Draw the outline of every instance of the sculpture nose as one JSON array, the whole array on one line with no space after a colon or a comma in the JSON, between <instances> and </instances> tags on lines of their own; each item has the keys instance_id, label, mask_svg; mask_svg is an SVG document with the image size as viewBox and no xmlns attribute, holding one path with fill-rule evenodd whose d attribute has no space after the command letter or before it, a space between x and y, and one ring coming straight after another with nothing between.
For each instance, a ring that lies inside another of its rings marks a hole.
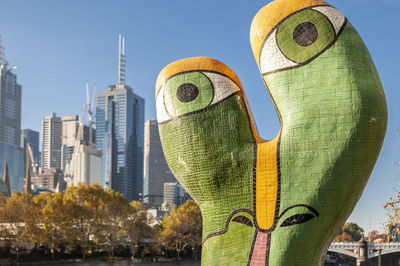
<instances>
[{"instance_id":1,"label":"sculpture nose","mask_svg":"<svg viewBox=\"0 0 400 266\"><path fill-rule=\"evenodd\" d=\"M254 198L256 214L256 221L260 229L265 230L270 230L273 226L279 210L279 204L280 186L279 153L278 149L280 136L278 135L276 138L270 141L257 144L256 169L254 188L255 194Z\"/></svg>"}]
</instances>

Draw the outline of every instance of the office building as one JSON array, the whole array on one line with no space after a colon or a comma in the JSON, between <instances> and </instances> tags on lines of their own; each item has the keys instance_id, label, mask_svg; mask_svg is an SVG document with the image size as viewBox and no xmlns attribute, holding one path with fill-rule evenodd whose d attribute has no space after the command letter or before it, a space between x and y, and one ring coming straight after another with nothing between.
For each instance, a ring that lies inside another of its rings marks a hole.
<instances>
[{"instance_id":1,"label":"office building","mask_svg":"<svg viewBox=\"0 0 400 266\"><path fill-rule=\"evenodd\" d=\"M62 126L62 136L61 134L62 139L61 158L62 163L61 170L65 170L67 164L69 164L73 154L75 145L77 145L77 137L79 142L78 145L83 145L90 146L95 143L95 129L85 125L83 125L83 130L79 131L79 116L75 115L68 116L61 116Z\"/></svg>"},{"instance_id":2,"label":"office building","mask_svg":"<svg viewBox=\"0 0 400 266\"><path fill-rule=\"evenodd\" d=\"M65 170L66 165L70 162L73 153L76 140L79 123L79 119L78 115L71 115L69 116L63 116L61 117L62 127L62 131L61 136L62 140L61 155L61 170Z\"/></svg>"},{"instance_id":3,"label":"office building","mask_svg":"<svg viewBox=\"0 0 400 266\"><path fill-rule=\"evenodd\" d=\"M61 163L62 133L62 121L60 117L57 117L55 113L53 113L49 116L43 118L42 123L42 161L41 170L43 171L50 168L54 168L61 169Z\"/></svg>"},{"instance_id":4,"label":"office building","mask_svg":"<svg viewBox=\"0 0 400 266\"><path fill-rule=\"evenodd\" d=\"M114 85L109 86L108 90L96 94L96 147L103 152L101 185L111 188L116 191L122 193L129 201L134 200L139 200L143 189L143 135L144 113L144 99L135 94L131 88L125 84L125 66L124 39L120 35L119 48L119 57L118 82Z\"/></svg>"},{"instance_id":5,"label":"office building","mask_svg":"<svg viewBox=\"0 0 400 266\"><path fill-rule=\"evenodd\" d=\"M23 191L24 179L24 153L22 148L20 148L21 120L21 86L17 82L17 75L13 71L17 68L15 67L8 68L8 61L4 59L4 49L1 43L1 35L0 38L0 173L3 173L6 160L8 164L8 171L11 189Z\"/></svg>"},{"instance_id":6,"label":"office building","mask_svg":"<svg viewBox=\"0 0 400 266\"><path fill-rule=\"evenodd\" d=\"M0 173L4 172L5 163L7 162L8 166L8 174L10 182L11 191L17 190L22 192L24 188L24 169L25 171L24 162L24 158L25 154L23 148L4 142L0 141Z\"/></svg>"},{"instance_id":7,"label":"office building","mask_svg":"<svg viewBox=\"0 0 400 266\"><path fill-rule=\"evenodd\" d=\"M41 191L58 192L64 192L67 186L66 182L64 181L63 174L61 170L56 168L48 168L42 173L32 179L35 184L34 188L34 192Z\"/></svg>"},{"instance_id":8,"label":"office building","mask_svg":"<svg viewBox=\"0 0 400 266\"><path fill-rule=\"evenodd\" d=\"M8 63L4 58L3 48L1 45L1 38L0 41L0 107L0 141L8 143L16 146L20 146L21 116L21 86L17 82L17 78L16 74L12 72L16 67L9 68Z\"/></svg>"},{"instance_id":9,"label":"office building","mask_svg":"<svg viewBox=\"0 0 400 266\"><path fill-rule=\"evenodd\" d=\"M163 152L159 134L157 120L150 120L145 122L144 127L144 143L143 188L143 202L150 207L158 209L163 204L164 194L164 183L175 182L177 181L169 168Z\"/></svg>"},{"instance_id":10,"label":"office building","mask_svg":"<svg viewBox=\"0 0 400 266\"><path fill-rule=\"evenodd\" d=\"M40 160L39 141L39 132L29 129L25 129L21 130L21 145L24 149L24 151L27 147L28 143L32 150L32 155L34 162L35 167L37 168L36 171L37 171L40 164Z\"/></svg>"},{"instance_id":11,"label":"office building","mask_svg":"<svg viewBox=\"0 0 400 266\"><path fill-rule=\"evenodd\" d=\"M184 195L184 191L181 185L177 182L169 182L163 184L163 196L164 194L162 209L165 210L169 211L171 207L176 207L182 204L183 197Z\"/></svg>"},{"instance_id":12,"label":"office building","mask_svg":"<svg viewBox=\"0 0 400 266\"><path fill-rule=\"evenodd\" d=\"M102 152L96 149L95 145L88 145L80 144L78 150L76 154L77 159L74 161L73 178L74 185L78 185L79 183L83 183L89 185L95 183L101 184L101 176L102 170L101 172L102 162Z\"/></svg>"}]
</instances>

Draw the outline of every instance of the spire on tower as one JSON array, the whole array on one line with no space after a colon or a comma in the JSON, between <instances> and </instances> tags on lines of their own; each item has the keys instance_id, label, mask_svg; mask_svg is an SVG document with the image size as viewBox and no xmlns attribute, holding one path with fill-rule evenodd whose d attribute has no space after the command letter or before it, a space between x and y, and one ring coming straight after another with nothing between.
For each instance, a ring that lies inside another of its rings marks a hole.
<instances>
[{"instance_id":1,"label":"spire on tower","mask_svg":"<svg viewBox=\"0 0 400 266\"><path fill-rule=\"evenodd\" d=\"M119 52L118 75L118 84L125 84L125 54L124 50L125 44L124 46L125 41L125 37L122 37L120 33L119 36Z\"/></svg>"},{"instance_id":2,"label":"spire on tower","mask_svg":"<svg viewBox=\"0 0 400 266\"><path fill-rule=\"evenodd\" d=\"M27 193L32 194L31 181L30 173L30 169L29 166L26 170L25 177L24 192Z\"/></svg>"},{"instance_id":3,"label":"spire on tower","mask_svg":"<svg viewBox=\"0 0 400 266\"><path fill-rule=\"evenodd\" d=\"M3 178L3 182L7 185L8 189L8 196L12 195L11 194L10 182L9 178L8 167L7 161L5 161L4 171Z\"/></svg>"}]
</instances>

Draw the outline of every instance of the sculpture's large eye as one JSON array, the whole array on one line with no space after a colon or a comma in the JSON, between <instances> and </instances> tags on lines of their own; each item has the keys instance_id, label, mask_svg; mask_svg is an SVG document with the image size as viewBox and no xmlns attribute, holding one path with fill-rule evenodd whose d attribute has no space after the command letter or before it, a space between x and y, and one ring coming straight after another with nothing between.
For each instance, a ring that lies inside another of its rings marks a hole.
<instances>
[{"instance_id":1,"label":"sculpture's large eye","mask_svg":"<svg viewBox=\"0 0 400 266\"><path fill-rule=\"evenodd\" d=\"M265 40L260 55L260 66L263 74L279 71L300 66L310 62L321 54L335 42L345 24L346 19L341 13L334 8L329 6L318 6L305 9L295 13L282 20L269 34Z\"/></svg>"},{"instance_id":2,"label":"sculpture's large eye","mask_svg":"<svg viewBox=\"0 0 400 266\"><path fill-rule=\"evenodd\" d=\"M203 109L210 104L213 98L214 90L211 81L203 74L199 72L191 72L171 77L167 82L164 94L164 102L167 113L172 117L176 117L183 114Z\"/></svg>"},{"instance_id":3,"label":"sculpture's large eye","mask_svg":"<svg viewBox=\"0 0 400 266\"><path fill-rule=\"evenodd\" d=\"M204 110L208 107L213 105L223 100L234 93L240 90L239 86L226 76L212 72L204 72L194 71L179 74L171 77L163 84L157 96L157 115L159 123L160 123L185 115L191 114L198 111Z\"/></svg>"}]
</instances>

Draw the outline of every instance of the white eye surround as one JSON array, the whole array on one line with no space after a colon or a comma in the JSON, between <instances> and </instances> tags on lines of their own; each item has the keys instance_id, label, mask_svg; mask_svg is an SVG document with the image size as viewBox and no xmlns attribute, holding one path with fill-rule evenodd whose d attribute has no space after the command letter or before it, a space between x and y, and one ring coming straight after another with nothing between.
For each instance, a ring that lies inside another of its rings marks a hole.
<instances>
[{"instance_id":1,"label":"white eye surround","mask_svg":"<svg viewBox=\"0 0 400 266\"><path fill-rule=\"evenodd\" d=\"M215 72L205 71L190 71L193 72L199 72L204 75L209 79L212 84L214 92L212 100L205 108L192 112L185 113L177 116L171 116L170 113L174 113L170 110L175 107L169 103L171 102L165 99L166 89L168 82L168 80L163 83L156 98L156 103L157 115L158 123L165 123L177 118L191 114L208 108L221 102L230 96L241 90L240 87L233 81L228 77L224 75ZM177 75L186 75L184 73Z\"/></svg>"},{"instance_id":2,"label":"white eye surround","mask_svg":"<svg viewBox=\"0 0 400 266\"><path fill-rule=\"evenodd\" d=\"M260 68L263 75L280 71L298 67L308 63L317 57L334 43L340 34L346 23L346 19L345 16L332 6L314 6L296 12L290 15L277 24L270 32L265 39L261 49L260 58ZM328 19L335 35L334 37L334 41L330 43L321 51L303 62L297 62L287 57L278 44L278 36L279 26L283 24L287 20L305 10L312 10L318 12Z\"/></svg>"}]
</instances>

